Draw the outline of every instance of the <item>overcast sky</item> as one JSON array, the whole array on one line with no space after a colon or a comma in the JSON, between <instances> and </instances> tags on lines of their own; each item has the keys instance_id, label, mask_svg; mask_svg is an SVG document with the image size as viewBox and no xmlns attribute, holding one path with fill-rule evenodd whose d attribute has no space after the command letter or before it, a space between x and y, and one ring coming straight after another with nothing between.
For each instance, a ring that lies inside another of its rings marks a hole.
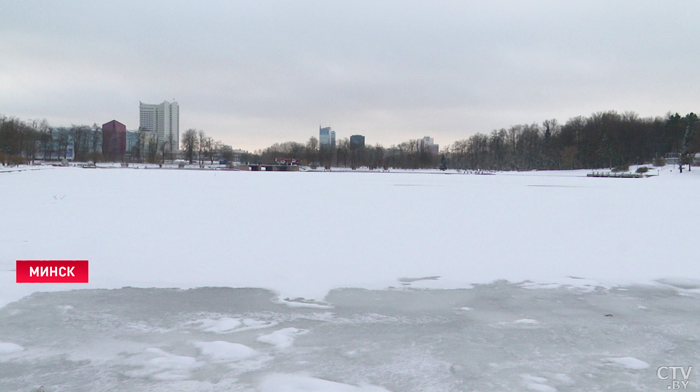
<instances>
[{"instance_id":1,"label":"overcast sky","mask_svg":"<svg viewBox=\"0 0 700 392\"><path fill-rule=\"evenodd\" d=\"M318 125L331 126L340 138L363 133L368 143L390 145L430 135L441 147L475 133L553 118L563 123L569 118L605 110L634 111L644 117L699 111L700 32L699 1L422 1L342 0L160 1L0 0L0 114L26 119L45 118L54 126L101 123L116 119L135 131L138 127L139 101L154 103L176 99L180 105L180 131L195 127L236 148L252 150L288 140L303 142L318 134Z\"/></svg>"}]
</instances>

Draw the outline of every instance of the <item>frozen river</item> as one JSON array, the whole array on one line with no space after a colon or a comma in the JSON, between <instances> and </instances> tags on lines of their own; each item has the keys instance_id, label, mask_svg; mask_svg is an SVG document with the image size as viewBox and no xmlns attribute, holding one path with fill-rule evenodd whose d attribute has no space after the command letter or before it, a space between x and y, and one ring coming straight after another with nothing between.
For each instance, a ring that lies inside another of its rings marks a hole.
<instances>
[{"instance_id":1,"label":"frozen river","mask_svg":"<svg viewBox=\"0 0 700 392\"><path fill-rule=\"evenodd\" d=\"M533 289L501 281L464 290L430 290L401 288L378 291L347 289L331 291L324 303L287 305L276 300L275 293L260 289L203 288L190 290L125 288L114 290L86 290L35 294L0 309L0 335L5 345L0 345L0 390L5 391L73 391L416 391L665 391L672 381L659 379L656 371L663 366L698 366L700 362L700 305L696 291L664 285L589 289ZM688 390L699 390L700 380L694 368L689 378Z\"/></svg>"},{"instance_id":2,"label":"frozen river","mask_svg":"<svg viewBox=\"0 0 700 392\"><path fill-rule=\"evenodd\" d=\"M700 214L700 170L681 174L668 169L655 169L657 176L641 179L586 178L586 171L466 175L453 172L336 173L203 171L193 170L46 168L0 174L2 221L0 228L0 391L36 392L79 391L421 392L432 391L623 391L700 390L700 267L698 263L697 218ZM16 260L89 260L89 283L16 284Z\"/></svg>"}]
</instances>

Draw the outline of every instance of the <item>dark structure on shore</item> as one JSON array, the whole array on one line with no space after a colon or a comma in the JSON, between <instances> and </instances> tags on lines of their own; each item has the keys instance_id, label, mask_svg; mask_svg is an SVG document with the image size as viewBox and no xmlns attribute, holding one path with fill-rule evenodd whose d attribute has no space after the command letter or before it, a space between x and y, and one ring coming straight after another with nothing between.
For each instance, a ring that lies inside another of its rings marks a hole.
<instances>
[{"instance_id":1,"label":"dark structure on shore","mask_svg":"<svg viewBox=\"0 0 700 392\"><path fill-rule=\"evenodd\" d=\"M102 125L102 152L106 160L113 161L122 160L126 151L126 126L115 120L113 120Z\"/></svg>"}]
</instances>

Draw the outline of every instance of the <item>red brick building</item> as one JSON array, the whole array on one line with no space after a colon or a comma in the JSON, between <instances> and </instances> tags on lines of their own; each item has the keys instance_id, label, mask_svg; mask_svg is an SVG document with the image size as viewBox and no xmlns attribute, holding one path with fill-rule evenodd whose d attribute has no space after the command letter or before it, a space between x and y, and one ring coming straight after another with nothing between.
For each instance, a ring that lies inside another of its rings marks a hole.
<instances>
[{"instance_id":1,"label":"red brick building","mask_svg":"<svg viewBox=\"0 0 700 392\"><path fill-rule=\"evenodd\" d=\"M113 120L102 125L102 152L105 159L109 161L118 161L123 159L126 151L126 126L115 120Z\"/></svg>"}]
</instances>

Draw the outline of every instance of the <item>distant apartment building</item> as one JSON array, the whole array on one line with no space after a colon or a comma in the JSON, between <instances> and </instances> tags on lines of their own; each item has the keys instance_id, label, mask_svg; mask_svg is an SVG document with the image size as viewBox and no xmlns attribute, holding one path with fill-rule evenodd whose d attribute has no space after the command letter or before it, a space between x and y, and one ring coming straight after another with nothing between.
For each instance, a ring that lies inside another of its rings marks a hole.
<instances>
[{"instance_id":1,"label":"distant apartment building","mask_svg":"<svg viewBox=\"0 0 700 392\"><path fill-rule=\"evenodd\" d=\"M38 143L35 159L51 160L62 159L72 160L77 159L87 159L88 154L94 152L102 153L102 129L95 123L93 127L75 126L68 128L62 127L50 129L51 138L48 140L43 140Z\"/></svg>"},{"instance_id":2,"label":"distant apartment building","mask_svg":"<svg viewBox=\"0 0 700 392\"><path fill-rule=\"evenodd\" d=\"M126 151L128 155L133 154L135 152L143 153L141 152L143 141L142 143L141 132L137 131L128 131L127 129L126 136ZM141 156L132 156L132 158L141 158Z\"/></svg>"},{"instance_id":3,"label":"distant apartment building","mask_svg":"<svg viewBox=\"0 0 700 392\"><path fill-rule=\"evenodd\" d=\"M113 120L102 125L102 152L105 158L109 160L118 160L124 157L126 150L126 126L115 120Z\"/></svg>"},{"instance_id":4,"label":"distant apartment building","mask_svg":"<svg viewBox=\"0 0 700 392\"><path fill-rule=\"evenodd\" d=\"M165 101L160 104L147 104L140 102L140 123L139 130L147 132L156 135L158 146L163 146L163 151L179 151L179 106L177 102L171 102Z\"/></svg>"},{"instance_id":5,"label":"distant apartment building","mask_svg":"<svg viewBox=\"0 0 700 392\"><path fill-rule=\"evenodd\" d=\"M43 141L38 143L38 147L35 155L35 159L44 160L58 160L65 159L71 161L75 159L75 144L72 136L69 130L65 128L53 128L49 130L51 137L48 141ZM95 131L91 129L90 139L95 136ZM101 141L99 141L99 145L94 147L101 147Z\"/></svg>"},{"instance_id":6,"label":"distant apartment building","mask_svg":"<svg viewBox=\"0 0 700 392\"><path fill-rule=\"evenodd\" d=\"M356 149L364 148L365 146L365 137L362 135L351 135L349 141L351 150Z\"/></svg>"},{"instance_id":7,"label":"distant apartment building","mask_svg":"<svg viewBox=\"0 0 700 392\"><path fill-rule=\"evenodd\" d=\"M423 138L418 140L420 149L424 149L423 148L427 149L430 153L434 155L438 155L439 153L439 145L434 143L434 139L431 137L427 136Z\"/></svg>"}]
</instances>

